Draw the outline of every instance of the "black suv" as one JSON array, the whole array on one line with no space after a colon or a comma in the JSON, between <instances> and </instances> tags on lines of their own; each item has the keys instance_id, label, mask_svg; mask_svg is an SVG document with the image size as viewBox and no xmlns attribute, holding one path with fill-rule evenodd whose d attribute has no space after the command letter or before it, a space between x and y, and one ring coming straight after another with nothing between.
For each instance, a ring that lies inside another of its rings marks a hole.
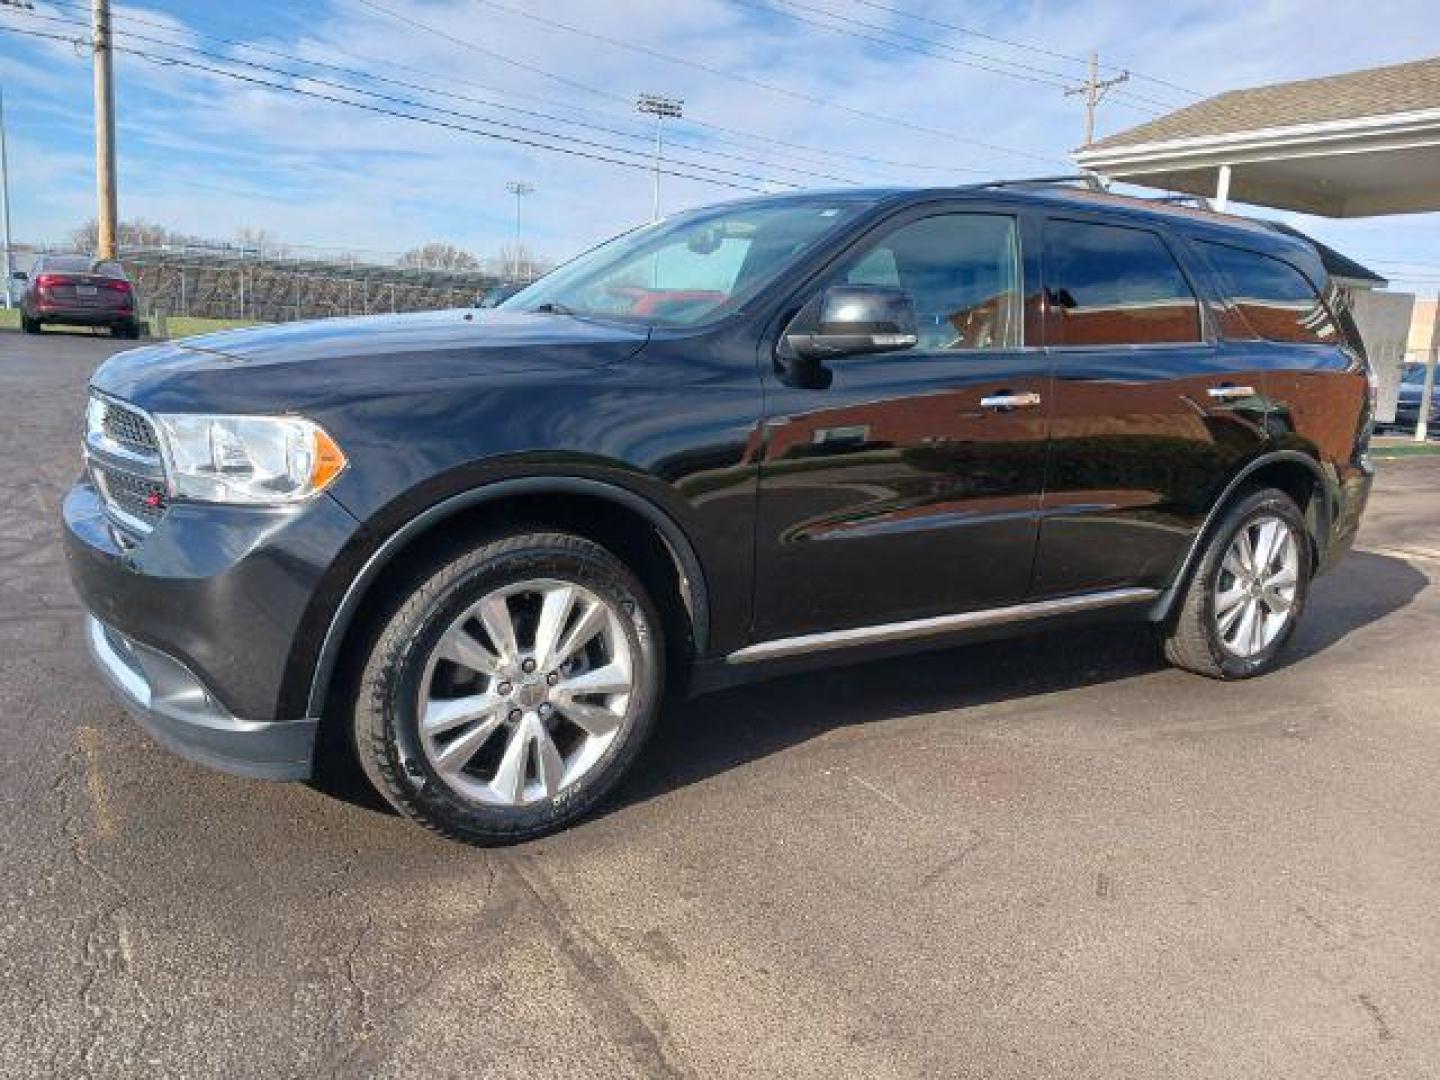
<instances>
[{"instance_id":1,"label":"black suv","mask_svg":"<svg viewBox=\"0 0 1440 1080\"><path fill-rule=\"evenodd\" d=\"M680 214L590 251L494 309L316 322L214 335L115 355L93 376L85 438L86 473L63 504L69 561L99 668L154 736L188 757L232 772L285 779L311 775L317 744L347 748L397 809L449 835L483 843L524 839L576 820L614 786L636 758L667 692L696 692L799 667L1098 617L1154 623L1174 664L1214 678L1245 678L1273 667L1305 604L1309 583L1350 547L1369 491L1370 372L1312 246L1255 222L1062 187L996 185L944 190L847 192L764 198Z\"/></svg>"}]
</instances>

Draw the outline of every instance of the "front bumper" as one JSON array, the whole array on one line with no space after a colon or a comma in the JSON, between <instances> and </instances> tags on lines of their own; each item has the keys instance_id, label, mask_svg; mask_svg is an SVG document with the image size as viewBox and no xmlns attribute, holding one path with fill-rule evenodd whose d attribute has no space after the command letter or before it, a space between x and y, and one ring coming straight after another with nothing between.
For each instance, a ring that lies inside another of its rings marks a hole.
<instances>
[{"instance_id":1,"label":"front bumper","mask_svg":"<svg viewBox=\"0 0 1440 1080\"><path fill-rule=\"evenodd\" d=\"M314 719L279 722L249 722L229 714L204 684L177 659L130 639L92 616L86 615L86 639L93 661L129 711L154 738L179 756L222 771L250 777L279 780L307 779L311 773L314 743L318 724Z\"/></svg>"},{"instance_id":2,"label":"front bumper","mask_svg":"<svg viewBox=\"0 0 1440 1080\"><path fill-rule=\"evenodd\" d=\"M176 503L140 539L123 534L109 521L96 488L84 480L69 491L63 506L65 549L72 582L90 616L86 635L98 666L134 714L161 741L184 756L227 771L260 777L293 778L308 776L317 723L299 703L308 690L318 648L315 612L334 610L326 574L359 526L329 495L285 510L235 508Z\"/></svg>"}]
</instances>

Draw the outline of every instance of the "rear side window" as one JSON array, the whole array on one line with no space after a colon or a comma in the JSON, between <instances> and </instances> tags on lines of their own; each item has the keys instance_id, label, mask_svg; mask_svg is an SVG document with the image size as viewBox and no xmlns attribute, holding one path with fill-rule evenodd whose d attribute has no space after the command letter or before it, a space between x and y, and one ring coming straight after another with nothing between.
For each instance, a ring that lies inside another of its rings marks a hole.
<instances>
[{"instance_id":1,"label":"rear side window","mask_svg":"<svg viewBox=\"0 0 1440 1080\"><path fill-rule=\"evenodd\" d=\"M1339 331L1317 292L1304 275L1285 261L1255 252L1203 241L1199 244L1219 274L1227 294L1255 333L1266 340L1333 345L1341 340Z\"/></svg>"},{"instance_id":2,"label":"rear side window","mask_svg":"<svg viewBox=\"0 0 1440 1080\"><path fill-rule=\"evenodd\" d=\"M1170 250L1158 234L1143 229L1051 219L1045 228L1045 268L1048 312L1047 341L1051 346L1089 346L1193 343L1201 340L1199 306L1196 297Z\"/></svg>"}]
</instances>

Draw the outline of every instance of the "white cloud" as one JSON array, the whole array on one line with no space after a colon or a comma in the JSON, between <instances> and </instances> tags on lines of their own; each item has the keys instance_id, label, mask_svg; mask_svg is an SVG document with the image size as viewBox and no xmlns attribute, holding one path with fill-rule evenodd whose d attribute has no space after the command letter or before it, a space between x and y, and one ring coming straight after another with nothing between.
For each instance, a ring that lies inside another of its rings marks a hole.
<instances>
[{"instance_id":1,"label":"white cloud","mask_svg":"<svg viewBox=\"0 0 1440 1080\"><path fill-rule=\"evenodd\" d=\"M688 148L674 153L725 169L829 187L834 183L785 171L781 164L866 182L930 184L1064 169L1081 132L1080 103L1055 87L1007 78L940 58L882 47L721 0L556 0L524 10L677 57L670 63L502 13L477 0L381 0L386 6L531 68L542 68L614 96L594 95L387 19L355 0L333 0L329 11L298 19L282 5L193 4L181 18L155 8L119 7L117 26L223 53L234 52L191 32L239 36L267 48L617 129L627 136L564 126L572 136L646 152L650 128L627 104L641 89L682 96L688 117L811 149L791 152L758 141L718 142L703 129L676 128L675 138L761 163L709 158ZM522 176L537 186L525 207L528 235L546 253L563 257L649 215L650 177L634 171L385 117L124 55L118 61L122 214L154 219L184 231L227 237L242 225L261 225L292 242L395 251L429 239L445 239L487 254L510 236L513 210L504 181ZM1430 0L1327 4L1321 20L1311 0L1221 0L1144 5L1120 0L975 4L941 9L918 0L886 0L912 11L1075 57L1097 47L1104 59L1204 92L1388 63L1436 51L1440 36ZM56 239L92 212L88 69L69 45L0 36L0 75L10 92L17 234L26 239ZM852 0L806 0L845 16L1034 69L1032 78L1079 77L1080 64L893 17ZM1317 231L1366 258L1424 258L1440 236L1434 215L1400 222L1322 223ZM662 182L666 207L717 201L737 192L668 176ZM541 129L561 130L559 122L432 96L438 106ZM833 104L828 108L704 72L703 67L721 68ZM1120 97L1102 109L1102 133L1147 119ZM1121 92L1184 104L1185 94L1136 78ZM842 154L925 164L927 171L868 164ZM844 108L902 118L911 128L866 120ZM402 86L371 84L398 99L417 96ZM254 52L236 55L283 68L286 62ZM977 144L1010 147L1032 157L1004 154Z\"/></svg>"}]
</instances>

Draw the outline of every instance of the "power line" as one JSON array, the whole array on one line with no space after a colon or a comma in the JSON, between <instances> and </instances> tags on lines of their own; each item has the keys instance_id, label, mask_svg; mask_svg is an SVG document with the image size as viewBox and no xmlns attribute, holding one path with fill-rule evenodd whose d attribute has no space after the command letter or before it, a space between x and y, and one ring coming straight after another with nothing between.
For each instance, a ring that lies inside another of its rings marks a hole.
<instances>
[{"instance_id":1,"label":"power line","mask_svg":"<svg viewBox=\"0 0 1440 1080\"><path fill-rule=\"evenodd\" d=\"M877 0L851 0L855 3L903 18L931 25L995 43L1075 63L1087 63L1089 58L1053 50L1031 43L1021 42L942 20L908 11ZM1135 78L1195 97L1204 97L1202 93L1167 80L1137 72L1132 69L1131 74Z\"/></svg>"},{"instance_id":2,"label":"power line","mask_svg":"<svg viewBox=\"0 0 1440 1080\"><path fill-rule=\"evenodd\" d=\"M702 63L695 59L675 56L660 50L574 26L492 0L475 0L475 2L510 15L689 69L728 79L824 108L830 108L893 127L899 127L1009 155L1048 163L1058 160L960 135L956 133L913 123L899 118L849 106L837 101L781 86L740 73ZM369 8L380 8L371 0L357 0Z\"/></svg>"},{"instance_id":3,"label":"power line","mask_svg":"<svg viewBox=\"0 0 1440 1080\"><path fill-rule=\"evenodd\" d=\"M381 106L274 82L213 66L169 56L159 56L131 47L116 46L116 50L162 66L178 66L312 99L343 105L372 113L490 139L643 171L650 171L653 166L649 162L625 160L566 146L559 146L534 139L500 134L429 116L420 116ZM764 193L765 188L663 167L662 174L742 190ZM0 31L74 44L76 38L52 32L0 25ZM617 153L629 153L621 148ZM352 88L351 92L364 93Z\"/></svg>"},{"instance_id":4,"label":"power line","mask_svg":"<svg viewBox=\"0 0 1440 1080\"><path fill-rule=\"evenodd\" d=\"M958 47L930 38L909 34L843 15L826 8L793 0L770 0L769 4L754 0L730 0L731 3L864 41L914 53L955 65L1041 85L1062 88L1070 84L1067 74ZM1156 104L1166 111L1173 107L1168 103L1137 95L1126 95L1126 105L1155 116L1161 114L1147 106ZM847 25L838 26L791 12L788 8L796 8L818 14ZM942 55L933 50L940 50L956 55ZM858 27L862 30L851 30L849 26ZM1008 67L994 67L996 63Z\"/></svg>"},{"instance_id":5,"label":"power line","mask_svg":"<svg viewBox=\"0 0 1440 1080\"><path fill-rule=\"evenodd\" d=\"M142 40L153 42L210 60L243 67L369 97L394 105L438 113L442 115L551 139L563 139L579 145L622 154L634 154L639 152L610 144L566 134L490 118L353 86L348 84L211 52L191 46L181 46L142 36ZM759 183L796 187L793 183L771 177L741 172L682 158L671 158L677 163L686 167Z\"/></svg>"},{"instance_id":6,"label":"power line","mask_svg":"<svg viewBox=\"0 0 1440 1080\"><path fill-rule=\"evenodd\" d=\"M604 98L629 103L629 99L613 93L511 58L480 45L471 40L394 11L371 0L354 0L361 6L447 41L454 45L473 50L504 63ZM878 165L951 173L962 172L992 176L994 171L970 166L943 166L903 162L838 150L824 152L829 156L837 156ZM778 146L795 148L796 144L707 122L688 119L688 124ZM820 99L781 90L813 103L828 104ZM920 129L928 133L952 137L947 133ZM689 62L666 57L673 62L692 66ZM577 33L584 32L565 27ZM511 12L523 16L524 12Z\"/></svg>"},{"instance_id":7,"label":"power line","mask_svg":"<svg viewBox=\"0 0 1440 1080\"><path fill-rule=\"evenodd\" d=\"M400 80L349 67L302 57L242 41L196 33L192 36L281 58L291 63L324 69L362 79L509 112L600 132L622 138L649 143L650 136L644 134L476 97L405 80ZM670 145L702 154L843 184L857 184L853 178L761 158L730 153L671 138ZM184 50L214 59L241 64L251 63L235 57L221 56L186 43L169 41L122 28L126 38ZM144 25L156 27L173 35L184 32L147 20L138 20ZM51 16L36 15L42 20L73 25L81 24ZM298 72L285 72L297 78L313 78ZM265 70L277 70L255 64ZM697 162L697 167L710 168Z\"/></svg>"}]
</instances>

